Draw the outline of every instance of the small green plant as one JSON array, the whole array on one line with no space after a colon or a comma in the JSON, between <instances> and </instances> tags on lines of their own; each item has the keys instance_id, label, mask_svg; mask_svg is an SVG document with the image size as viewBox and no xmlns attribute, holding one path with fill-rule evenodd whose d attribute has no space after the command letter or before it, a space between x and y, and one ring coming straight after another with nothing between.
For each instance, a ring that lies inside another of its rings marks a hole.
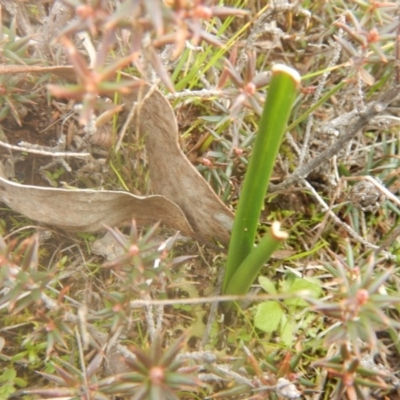
<instances>
[{"instance_id":1,"label":"small green plant","mask_svg":"<svg viewBox=\"0 0 400 400\"><path fill-rule=\"evenodd\" d=\"M0 285L6 289L4 294L0 300L0 310L7 308L8 312L17 314L32 304L41 304L41 295L45 287L52 279L52 271L42 271L39 269L38 254L39 243L37 235L30 238L24 240L21 244L14 248L15 244L7 245L1 237L0 240Z\"/></svg>"},{"instance_id":2,"label":"small green plant","mask_svg":"<svg viewBox=\"0 0 400 400\"><path fill-rule=\"evenodd\" d=\"M274 332L278 333L283 345L291 346L295 338L295 333L298 328L305 330L315 320L315 314L308 312L308 302L298 297L292 297L280 301L272 300L263 302L257 305L254 318L254 323L257 328L266 333L270 334ZM306 291L310 294L308 295L318 299L322 293L322 289L318 280L310 278L300 278L291 274L288 278L282 281L278 292L277 285L268 278L261 276L259 278L259 282L261 286L267 293L272 295L283 294L294 294L301 291Z\"/></svg>"},{"instance_id":3,"label":"small green plant","mask_svg":"<svg viewBox=\"0 0 400 400\"><path fill-rule=\"evenodd\" d=\"M17 391L16 387L24 387L28 384L24 379L17 377L17 373L14 368L5 368L0 376L0 400L7 399L14 393Z\"/></svg>"},{"instance_id":4,"label":"small green plant","mask_svg":"<svg viewBox=\"0 0 400 400\"><path fill-rule=\"evenodd\" d=\"M396 289L389 293L390 289L389 282L392 276L396 275L394 268L388 268L383 271L379 271L380 265L383 261L370 256L367 261L354 259L351 247L347 245L347 264L335 254L333 265L328 264L324 267L337 283L336 287L331 287L329 298L319 298L310 295L307 300L313 307L314 311L320 313L331 320L330 326L318 335L324 342L324 347L330 349L328 355L314 362L312 366L321 368L329 373L329 376L337 382L330 398L341 399L346 394L349 399L366 399L371 397L365 393L366 388L372 388L384 390L390 389L391 385L398 385L398 380L394 373L382 365L378 365L374 359L376 355L386 354L388 350L385 345L378 337L378 333L391 335L399 329L399 322L394 309L400 300Z\"/></svg>"},{"instance_id":5,"label":"small green plant","mask_svg":"<svg viewBox=\"0 0 400 400\"><path fill-rule=\"evenodd\" d=\"M300 82L300 77L297 71L282 65L275 65L272 70L272 76L257 135L239 201L230 242L226 269L222 291L226 294L246 294L264 264L279 245L288 235L280 230L280 224L277 222L272 225L271 229L260 241L258 245L254 246L260 214L263 207L265 195L290 113ZM250 88L250 82L245 86Z\"/></svg>"},{"instance_id":6,"label":"small green plant","mask_svg":"<svg viewBox=\"0 0 400 400\"><path fill-rule=\"evenodd\" d=\"M372 257L362 266L355 266L351 260L348 266L342 260L338 259L334 266L329 265L325 267L338 282L337 290L331 290L331 298L329 302L310 297L308 301L312 303L315 310L320 312L331 318L335 318L338 322L326 332L325 340L329 345L334 343L341 342L351 343L355 353L360 355L360 340L366 342L372 350L377 350L380 344L377 337L377 332L391 328L398 329L400 325L396 318L384 311L399 303L399 297L396 292L389 296L382 287L394 273L394 268L389 268L382 272L377 271L378 262Z\"/></svg>"},{"instance_id":7,"label":"small green plant","mask_svg":"<svg viewBox=\"0 0 400 400\"><path fill-rule=\"evenodd\" d=\"M161 400L174 399L179 399L177 392L187 389L194 388L199 385L198 379L188 373L181 372L182 362L176 359L187 338L183 335L173 344L165 350L163 350L160 335L156 339L152 344L148 353L136 348L133 352L137 356L136 360L128 360L127 363L133 373L127 374L127 381L135 382L137 386L134 391L136 400L157 399Z\"/></svg>"},{"instance_id":8,"label":"small green plant","mask_svg":"<svg viewBox=\"0 0 400 400\"><path fill-rule=\"evenodd\" d=\"M158 336L151 346L148 353L137 348L132 351L137 358L126 360L125 372L97 380L96 374L105 356L101 351L96 354L87 366L85 371L80 370L71 364L61 359L55 359L51 362L57 374L41 373L42 376L59 386L55 388L43 388L21 391L21 394L32 394L57 398L68 396L85 399L106 399L110 396L133 396L132 398L139 400L155 399L160 400L170 400L179 399L178 392L185 390L195 391L199 384L198 379L191 375L192 369L181 370L183 363L176 359L185 342L185 336L181 337L167 349L163 350L160 336Z\"/></svg>"},{"instance_id":9,"label":"small green plant","mask_svg":"<svg viewBox=\"0 0 400 400\"><path fill-rule=\"evenodd\" d=\"M66 170L62 167L57 169L53 171L43 171L43 174L44 176L50 184L54 187L58 187L59 185L58 180L65 174Z\"/></svg>"}]
</instances>

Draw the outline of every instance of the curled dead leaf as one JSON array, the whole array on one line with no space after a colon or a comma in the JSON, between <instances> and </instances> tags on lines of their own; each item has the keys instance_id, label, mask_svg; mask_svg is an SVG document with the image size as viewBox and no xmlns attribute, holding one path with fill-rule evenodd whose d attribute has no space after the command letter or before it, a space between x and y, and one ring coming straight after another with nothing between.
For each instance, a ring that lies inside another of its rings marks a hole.
<instances>
[{"instance_id":1,"label":"curled dead leaf","mask_svg":"<svg viewBox=\"0 0 400 400\"><path fill-rule=\"evenodd\" d=\"M133 218L139 223L145 223L161 221L167 225L176 229L187 235L196 236L182 211L178 206L163 196L158 195L148 196L136 196L128 192L116 191L81 189L74 190L22 185L0 177L0 197L3 202L12 209L32 219L45 224L53 225L66 230L91 232L103 229L105 225L114 226Z\"/></svg>"},{"instance_id":2,"label":"curled dead leaf","mask_svg":"<svg viewBox=\"0 0 400 400\"><path fill-rule=\"evenodd\" d=\"M22 185L0 178L0 199L14 210L42 223L53 225L65 229L79 231L93 231L101 229L104 224L113 226L135 217L138 223L153 222L159 220L171 227L207 243L214 239L225 245L229 243L230 232L233 222L233 214L222 202L180 149L178 141L179 134L175 115L168 101L162 93L149 85L142 85L133 89L132 93L122 96L127 111L136 103L137 114L132 121L139 121L139 132L144 138L149 164L151 184L154 196L135 196L128 192L81 189L72 190ZM50 72L71 81L75 78L72 67L0 66L0 74L9 73L26 73L41 74ZM123 78L136 79L125 74Z\"/></svg>"}]
</instances>

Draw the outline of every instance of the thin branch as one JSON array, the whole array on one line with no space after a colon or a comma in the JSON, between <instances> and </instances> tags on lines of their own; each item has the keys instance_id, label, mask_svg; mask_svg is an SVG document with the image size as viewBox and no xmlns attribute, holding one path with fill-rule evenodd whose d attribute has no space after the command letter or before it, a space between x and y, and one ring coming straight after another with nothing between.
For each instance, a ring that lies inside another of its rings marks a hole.
<instances>
[{"instance_id":1,"label":"thin branch","mask_svg":"<svg viewBox=\"0 0 400 400\"><path fill-rule=\"evenodd\" d=\"M337 225L341 226L352 237L367 248L377 251L379 247L367 241L363 238L348 225L341 220L330 208L312 186L309 182L302 178L302 183L305 184L315 198L322 207L325 212L327 212ZM397 259L394 255L388 252L384 252L385 257L389 259Z\"/></svg>"},{"instance_id":2,"label":"thin branch","mask_svg":"<svg viewBox=\"0 0 400 400\"><path fill-rule=\"evenodd\" d=\"M135 309L148 305L152 305L156 306L161 305L165 306L182 305L182 304L189 305L203 304L219 302L245 301L250 300L256 301L271 300L283 300L287 298L293 298L293 293L288 293L279 295L259 294L233 295L225 295L205 297L192 298L178 299L154 299L146 300L142 299L132 300L130 303L130 308ZM307 299L310 293L306 291L300 291L296 293L296 297L302 296L302 298Z\"/></svg>"},{"instance_id":3,"label":"thin branch","mask_svg":"<svg viewBox=\"0 0 400 400\"><path fill-rule=\"evenodd\" d=\"M320 154L305 165L295 170L294 173L287 178L281 183L277 185L270 185L269 189L269 193L280 191L287 189L294 184L298 183L301 179L305 178L313 171L321 165L325 164L329 159L338 154L355 135L370 122L372 118L383 112L388 106L391 103L399 97L400 93L399 87L395 86L395 87L387 91L379 100L369 103L365 111L358 116L353 123L349 125L346 133L341 134L334 144Z\"/></svg>"},{"instance_id":4,"label":"thin branch","mask_svg":"<svg viewBox=\"0 0 400 400\"><path fill-rule=\"evenodd\" d=\"M341 53L341 46L335 42L331 44L333 52L332 57L325 71L320 79L316 90L313 97L313 105L317 103L321 96L324 88L326 84L327 80L331 73L331 67L334 67L337 63L340 57ZM299 160L299 167L302 166L307 154L309 150L309 143L311 135L311 131L314 123L314 111L309 115L304 136L303 144L300 155ZM339 36L343 36L343 31L344 30L340 29L338 35Z\"/></svg>"},{"instance_id":5,"label":"thin branch","mask_svg":"<svg viewBox=\"0 0 400 400\"><path fill-rule=\"evenodd\" d=\"M24 152L41 155L45 156L60 157L74 157L78 158L89 157L92 155L90 153L86 153L66 152L51 151L51 148L42 146L32 145L22 142L24 145L35 146L35 148L30 148L21 146L11 145L0 140L0 146L9 149Z\"/></svg>"},{"instance_id":6,"label":"thin branch","mask_svg":"<svg viewBox=\"0 0 400 400\"><path fill-rule=\"evenodd\" d=\"M200 90L185 90L181 92L171 93L167 94L166 97L167 99L172 100L188 97L210 98L211 97L220 97L224 95L223 91L219 89L202 89Z\"/></svg>"}]
</instances>

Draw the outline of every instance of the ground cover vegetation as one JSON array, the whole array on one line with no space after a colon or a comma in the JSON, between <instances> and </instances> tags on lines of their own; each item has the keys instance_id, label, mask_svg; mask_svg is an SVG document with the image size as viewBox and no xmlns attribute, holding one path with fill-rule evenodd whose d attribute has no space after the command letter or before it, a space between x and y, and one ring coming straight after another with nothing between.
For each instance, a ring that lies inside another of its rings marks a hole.
<instances>
[{"instance_id":1,"label":"ground cover vegetation","mask_svg":"<svg viewBox=\"0 0 400 400\"><path fill-rule=\"evenodd\" d=\"M399 241L399 172L400 14L397 2L362 1L166 0L66 0L42 1L0 0L0 322L0 398L149 399L399 399Z\"/></svg>"}]
</instances>

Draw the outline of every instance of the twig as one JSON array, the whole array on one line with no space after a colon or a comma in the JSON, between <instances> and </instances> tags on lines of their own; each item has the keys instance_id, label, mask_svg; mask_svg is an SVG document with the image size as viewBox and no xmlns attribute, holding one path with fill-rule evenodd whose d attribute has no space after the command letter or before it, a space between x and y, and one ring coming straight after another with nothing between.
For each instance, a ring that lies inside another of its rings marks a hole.
<instances>
[{"instance_id":1,"label":"twig","mask_svg":"<svg viewBox=\"0 0 400 400\"><path fill-rule=\"evenodd\" d=\"M118 140L115 146L115 153L118 153L122 144L124 138L128 129L131 125L132 120L136 116L137 118L140 114L140 111L143 103L152 95L157 88L158 84L158 81L152 85L146 93L143 93L143 86L141 89L138 96L137 100L132 103L131 108L122 128L119 134ZM133 125L139 126L138 121Z\"/></svg>"},{"instance_id":2,"label":"twig","mask_svg":"<svg viewBox=\"0 0 400 400\"><path fill-rule=\"evenodd\" d=\"M198 97L203 98L216 97L216 96L220 97L225 94L222 90L216 89L203 89L201 90L185 90L181 92L167 94L166 97L168 100L172 100L177 99L188 97Z\"/></svg>"},{"instance_id":3,"label":"twig","mask_svg":"<svg viewBox=\"0 0 400 400\"><path fill-rule=\"evenodd\" d=\"M182 305L183 303L186 305L200 304L204 304L217 302L225 302L240 301L251 300L255 301L272 300L282 300L288 298L293 298L293 293L289 293L285 294L274 295L262 294L233 295L226 295L203 297L193 298L179 299L154 299L146 300L142 299L132 300L130 303L130 308L135 309L140 308L147 305L155 305L153 306L161 305L165 306ZM307 291L300 291L296 293L296 296L304 296L305 299L308 298L309 292Z\"/></svg>"},{"instance_id":4,"label":"twig","mask_svg":"<svg viewBox=\"0 0 400 400\"><path fill-rule=\"evenodd\" d=\"M335 223L345 229L349 234L351 236L360 243L366 247L373 250L378 251L379 247L367 241L363 238L348 225L342 221L340 219L329 207L322 198L316 191L309 182L302 178L302 183L306 185L307 187L312 193L315 198L322 207L325 212L329 213L330 217L334 220ZM394 255L388 252L384 252L385 256L390 259L397 259Z\"/></svg>"},{"instance_id":5,"label":"twig","mask_svg":"<svg viewBox=\"0 0 400 400\"><path fill-rule=\"evenodd\" d=\"M271 193L287 189L294 184L305 178L313 171L321 165L325 163L334 156L338 154L357 133L368 124L370 120L386 109L389 104L399 97L400 93L399 87L395 86L395 87L387 91L379 100L369 103L365 111L358 116L353 123L350 124L346 133L341 134L335 143L305 165L295 170L294 173L287 178L281 183L277 185L270 185L269 192Z\"/></svg>"},{"instance_id":6,"label":"twig","mask_svg":"<svg viewBox=\"0 0 400 400\"><path fill-rule=\"evenodd\" d=\"M82 42L83 47L85 48L88 54L90 61L90 68L94 68L95 67L96 59L96 51L89 35L86 31L82 31L84 32L78 32L77 35L78 37Z\"/></svg>"},{"instance_id":7,"label":"twig","mask_svg":"<svg viewBox=\"0 0 400 400\"><path fill-rule=\"evenodd\" d=\"M331 67L335 66L339 59L341 54L341 46L335 42L331 44L333 48L333 55L328 65L326 70L320 79L316 90L313 97L313 104L316 104L320 98L322 94L323 88L325 87L327 80L331 73ZM314 122L314 111L309 115L307 123L302 147L299 159L299 167L302 166L307 154L309 150L309 142L311 134L311 130L313 126ZM338 36L342 36L344 31L340 28L339 31Z\"/></svg>"},{"instance_id":8,"label":"twig","mask_svg":"<svg viewBox=\"0 0 400 400\"><path fill-rule=\"evenodd\" d=\"M220 372L224 375L228 375L230 377L238 383L242 385L246 385L254 389L255 387L254 383L249 379L243 376L236 372L231 370L231 366L224 364L220 365L213 366L215 370Z\"/></svg>"},{"instance_id":9,"label":"twig","mask_svg":"<svg viewBox=\"0 0 400 400\"><path fill-rule=\"evenodd\" d=\"M76 157L78 158L89 157L92 155L89 153L84 153L66 152L48 151L52 149L51 148L33 145L30 146L35 146L38 148L31 148L20 146L13 145L0 141L0 146L13 150L25 152L35 154L46 156L59 157ZM21 143L26 145L25 141ZM42 150L45 148L46 150Z\"/></svg>"},{"instance_id":10,"label":"twig","mask_svg":"<svg viewBox=\"0 0 400 400\"><path fill-rule=\"evenodd\" d=\"M154 321L153 306L151 305L145 305L144 308L145 312L145 316L147 324L147 327L149 334L151 342L154 342L157 332ZM150 296L145 296L145 300L151 299Z\"/></svg>"}]
</instances>

